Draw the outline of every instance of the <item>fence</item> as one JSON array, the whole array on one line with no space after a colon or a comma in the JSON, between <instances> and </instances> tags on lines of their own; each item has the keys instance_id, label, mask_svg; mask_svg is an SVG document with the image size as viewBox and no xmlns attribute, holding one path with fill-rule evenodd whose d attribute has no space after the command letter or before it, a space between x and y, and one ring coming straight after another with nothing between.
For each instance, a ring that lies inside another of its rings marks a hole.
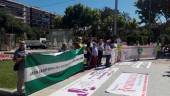
<instances>
[{"instance_id":1,"label":"fence","mask_svg":"<svg viewBox=\"0 0 170 96\"><path fill-rule=\"evenodd\" d=\"M13 56L13 54L0 54L0 61L8 60L12 60Z\"/></svg>"},{"instance_id":2,"label":"fence","mask_svg":"<svg viewBox=\"0 0 170 96\"><path fill-rule=\"evenodd\" d=\"M139 58L140 59L155 59L157 54L156 49L155 51L155 47L143 46L140 47L142 49L142 50L141 54L138 53L138 49L139 47L134 46L130 46L132 47L123 47L121 50L121 56L120 60L123 61L127 61L134 60ZM116 62L118 58L118 50L117 49L113 49L112 54L112 58L113 56L112 61L112 62Z\"/></svg>"},{"instance_id":3,"label":"fence","mask_svg":"<svg viewBox=\"0 0 170 96\"><path fill-rule=\"evenodd\" d=\"M49 43L50 47L55 47L60 48L64 42L69 44L69 46L72 46L73 34L73 30L69 29L55 29L54 31L53 29L51 33L50 31L50 33L47 37L49 38L47 39L51 41L51 43L50 45Z\"/></svg>"}]
</instances>

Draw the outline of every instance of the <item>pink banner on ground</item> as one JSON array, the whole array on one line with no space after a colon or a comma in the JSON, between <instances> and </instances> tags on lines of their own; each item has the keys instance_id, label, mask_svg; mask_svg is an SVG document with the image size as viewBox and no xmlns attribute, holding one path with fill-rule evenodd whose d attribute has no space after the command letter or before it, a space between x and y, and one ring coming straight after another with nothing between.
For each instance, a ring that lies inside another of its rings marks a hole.
<instances>
[{"instance_id":1,"label":"pink banner on ground","mask_svg":"<svg viewBox=\"0 0 170 96\"><path fill-rule=\"evenodd\" d=\"M101 87L100 86L110 78L112 74L116 72L119 69L117 68L108 68L100 70L95 70L91 72L86 75L75 81L63 88L50 95L51 96L90 96L95 92L96 92L97 89Z\"/></svg>"},{"instance_id":2,"label":"pink banner on ground","mask_svg":"<svg viewBox=\"0 0 170 96\"><path fill-rule=\"evenodd\" d=\"M122 73L112 84L106 91L110 93L122 95L131 96L146 96L147 93L148 79L149 76L146 74L130 73Z\"/></svg>"}]
</instances>

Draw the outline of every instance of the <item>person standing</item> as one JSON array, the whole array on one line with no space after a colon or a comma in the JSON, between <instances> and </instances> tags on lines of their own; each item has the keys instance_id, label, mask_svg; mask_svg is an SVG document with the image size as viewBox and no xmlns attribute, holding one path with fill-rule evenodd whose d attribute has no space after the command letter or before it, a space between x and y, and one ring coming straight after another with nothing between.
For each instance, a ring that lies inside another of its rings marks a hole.
<instances>
[{"instance_id":1,"label":"person standing","mask_svg":"<svg viewBox=\"0 0 170 96\"><path fill-rule=\"evenodd\" d=\"M156 45L156 59L158 59L160 57L161 53L161 43L160 45L159 40Z\"/></svg>"},{"instance_id":2,"label":"person standing","mask_svg":"<svg viewBox=\"0 0 170 96\"><path fill-rule=\"evenodd\" d=\"M98 52L97 45L94 41L92 49L92 57L91 68L96 67L97 66L97 62Z\"/></svg>"},{"instance_id":3,"label":"person standing","mask_svg":"<svg viewBox=\"0 0 170 96\"><path fill-rule=\"evenodd\" d=\"M85 48L85 54L84 55L87 61L87 65L90 70L90 65L92 54L92 48L90 46L90 42L87 42L87 46Z\"/></svg>"},{"instance_id":4,"label":"person standing","mask_svg":"<svg viewBox=\"0 0 170 96\"><path fill-rule=\"evenodd\" d=\"M122 58L122 49L123 49L121 44L120 42L117 46L117 50L118 54L117 58L117 62L120 62Z\"/></svg>"},{"instance_id":5,"label":"person standing","mask_svg":"<svg viewBox=\"0 0 170 96\"><path fill-rule=\"evenodd\" d=\"M110 61L111 57L112 49L111 50L110 41L108 39L106 42L105 48L106 62L105 66L108 67L112 66L111 65L111 61L110 63L111 59Z\"/></svg>"},{"instance_id":6,"label":"person standing","mask_svg":"<svg viewBox=\"0 0 170 96\"><path fill-rule=\"evenodd\" d=\"M68 48L67 43L63 43L61 48L60 48L59 52L64 52L68 50Z\"/></svg>"},{"instance_id":7,"label":"person standing","mask_svg":"<svg viewBox=\"0 0 170 96\"><path fill-rule=\"evenodd\" d=\"M140 60L142 52L143 52L143 49L140 45L139 41L137 41L137 53L138 51L137 61Z\"/></svg>"},{"instance_id":8,"label":"person standing","mask_svg":"<svg viewBox=\"0 0 170 96\"><path fill-rule=\"evenodd\" d=\"M102 39L100 39L98 46L98 55L97 66L100 66L101 65L101 61L103 56L104 44Z\"/></svg>"},{"instance_id":9,"label":"person standing","mask_svg":"<svg viewBox=\"0 0 170 96\"><path fill-rule=\"evenodd\" d=\"M14 71L17 71L17 92L19 96L23 96L23 93L22 88L24 84L24 69L25 59L24 59L26 55L25 46L25 42L23 41L21 41L19 45L19 48L15 51L14 55L13 60L15 63L14 67Z\"/></svg>"}]
</instances>

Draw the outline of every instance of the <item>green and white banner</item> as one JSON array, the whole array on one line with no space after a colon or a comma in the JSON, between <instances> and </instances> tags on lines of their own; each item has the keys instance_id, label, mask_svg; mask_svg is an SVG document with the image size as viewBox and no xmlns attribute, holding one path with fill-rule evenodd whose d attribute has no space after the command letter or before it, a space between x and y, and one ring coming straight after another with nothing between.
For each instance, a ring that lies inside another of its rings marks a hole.
<instances>
[{"instance_id":1,"label":"green and white banner","mask_svg":"<svg viewBox=\"0 0 170 96\"><path fill-rule=\"evenodd\" d=\"M26 60L25 67L25 85L26 95L30 95L33 93L43 89L60 81L64 80L78 72L82 70L83 68L83 61L84 57L83 52L83 48L75 50L74 50L61 53L35 53L27 56L25 62Z\"/></svg>"}]
</instances>

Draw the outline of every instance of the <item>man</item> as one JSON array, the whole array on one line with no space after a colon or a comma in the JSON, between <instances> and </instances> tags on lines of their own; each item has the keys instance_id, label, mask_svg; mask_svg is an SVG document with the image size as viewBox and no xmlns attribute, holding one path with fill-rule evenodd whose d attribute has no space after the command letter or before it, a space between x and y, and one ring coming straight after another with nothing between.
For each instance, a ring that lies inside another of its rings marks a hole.
<instances>
[{"instance_id":1,"label":"man","mask_svg":"<svg viewBox=\"0 0 170 96\"><path fill-rule=\"evenodd\" d=\"M23 41L21 41L19 45L19 48L15 51L13 59L15 63L16 62L14 66L14 71L17 71L17 92L18 96L22 96L23 95L22 88L23 84L24 86L24 63L25 63L24 59L26 55L25 46L25 42Z\"/></svg>"},{"instance_id":2,"label":"man","mask_svg":"<svg viewBox=\"0 0 170 96\"><path fill-rule=\"evenodd\" d=\"M109 67L111 66L111 56L112 50L110 44L110 40L107 40L106 42L105 49L106 61L106 65L104 66Z\"/></svg>"},{"instance_id":3,"label":"man","mask_svg":"<svg viewBox=\"0 0 170 96\"><path fill-rule=\"evenodd\" d=\"M156 45L156 59L158 59L160 57L161 53L161 43L160 45L159 40Z\"/></svg>"},{"instance_id":4,"label":"man","mask_svg":"<svg viewBox=\"0 0 170 96\"><path fill-rule=\"evenodd\" d=\"M139 41L137 41L137 51L138 53L137 60L140 60L142 52L143 52L143 49L140 45Z\"/></svg>"},{"instance_id":5,"label":"man","mask_svg":"<svg viewBox=\"0 0 170 96\"><path fill-rule=\"evenodd\" d=\"M67 43L63 43L61 49L60 48L59 52L64 52L68 50L68 48Z\"/></svg>"},{"instance_id":6,"label":"man","mask_svg":"<svg viewBox=\"0 0 170 96\"><path fill-rule=\"evenodd\" d=\"M104 44L102 39L100 39L98 46L98 59L97 66L100 66L101 65L101 61L103 56Z\"/></svg>"}]
</instances>

